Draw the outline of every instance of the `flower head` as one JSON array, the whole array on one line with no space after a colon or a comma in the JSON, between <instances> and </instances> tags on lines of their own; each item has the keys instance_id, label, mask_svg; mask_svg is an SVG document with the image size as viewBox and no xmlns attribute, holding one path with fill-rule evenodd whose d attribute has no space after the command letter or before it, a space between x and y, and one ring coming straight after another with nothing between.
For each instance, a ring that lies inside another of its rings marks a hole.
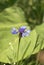
<instances>
[{"instance_id":1,"label":"flower head","mask_svg":"<svg viewBox=\"0 0 44 65\"><path fill-rule=\"evenodd\" d=\"M21 37L23 37L28 36L31 31L30 30L26 30L26 26L23 26L18 29L20 30L18 30L15 28L12 29L12 34L16 34L19 33Z\"/></svg>"}]
</instances>

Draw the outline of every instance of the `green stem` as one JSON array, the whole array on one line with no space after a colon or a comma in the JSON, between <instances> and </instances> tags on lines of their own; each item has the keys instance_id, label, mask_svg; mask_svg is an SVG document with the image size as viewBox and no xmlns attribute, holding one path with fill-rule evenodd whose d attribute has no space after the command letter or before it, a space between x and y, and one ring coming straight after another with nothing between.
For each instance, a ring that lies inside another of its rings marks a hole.
<instances>
[{"instance_id":1,"label":"green stem","mask_svg":"<svg viewBox=\"0 0 44 65\"><path fill-rule=\"evenodd\" d=\"M18 60L19 55L19 51L20 43L21 37L19 37L18 49L17 52L17 65L19 65Z\"/></svg>"}]
</instances>

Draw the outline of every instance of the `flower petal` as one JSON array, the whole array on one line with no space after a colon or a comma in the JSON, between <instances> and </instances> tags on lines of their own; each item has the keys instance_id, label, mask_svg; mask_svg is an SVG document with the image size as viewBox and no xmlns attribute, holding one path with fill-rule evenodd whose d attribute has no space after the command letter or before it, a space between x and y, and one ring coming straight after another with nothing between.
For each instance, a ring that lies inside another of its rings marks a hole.
<instances>
[{"instance_id":1,"label":"flower petal","mask_svg":"<svg viewBox=\"0 0 44 65\"><path fill-rule=\"evenodd\" d=\"M17 28L12 28L11 32L13 33L11 34L17 34L19 32L15 29Z\"/></svg>"},{"instance_id":2,"label":"flower petal","mask_svg":"<svg viewBox=\"0 0 44 65\"><path fill-rule=\"evenodd\" d=\"M20 33L23 33L25 31L26 27L27 26L22 26L19 30Z\"/></svg>"},{"instance_id":3,"label":"flower petal","mask_svg":"<svg viewBox=\"0 0 44 65\"><path fill-rule=\"evenodd\" d=\"M28 33L29 33L32 31L30 30L25 31Z\"/></svg>"},{"instance_id":4,"label":"flower petal","mask_svg":"<svg viewBox=\"0 0 44 65\"><path fill-rule=\"evenodd\" d=\"M29 30L25 31L23 34L22 32L22 37L28 36L31 31Z\"/></svg>"}]
</instances>

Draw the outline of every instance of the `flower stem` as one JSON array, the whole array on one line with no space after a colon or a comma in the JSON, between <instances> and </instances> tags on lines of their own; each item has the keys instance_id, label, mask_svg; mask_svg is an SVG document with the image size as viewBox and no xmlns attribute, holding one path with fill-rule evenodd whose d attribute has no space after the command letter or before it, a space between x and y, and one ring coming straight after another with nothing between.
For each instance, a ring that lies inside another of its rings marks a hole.
<instances>
[{"instance_id":1,"label":"flower stem","mask_svg":"<svg viewBox=\"0 0 44 65\"><path fill-rule=\"evenodd\" d=\"M19 55L19 50L21 38L20 34L19 37L19 41L18 45L17 56L17 65L19 65L18 59Z\"/></svg>"}]
</instances>

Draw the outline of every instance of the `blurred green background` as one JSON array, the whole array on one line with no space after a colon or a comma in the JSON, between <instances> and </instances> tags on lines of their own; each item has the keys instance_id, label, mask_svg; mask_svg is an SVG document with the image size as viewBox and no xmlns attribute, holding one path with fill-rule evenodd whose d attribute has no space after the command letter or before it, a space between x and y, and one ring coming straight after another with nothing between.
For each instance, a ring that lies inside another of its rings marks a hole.
<instances>
[{"instance_id":1,"label":"blurred green background","mask_svg":"<svg viewBox=\"0 0 44 65\"><path fill-rule=\"evenodd\" d=\"M26 27L32 31L28 37L25 37L21 39L21 42L19 56L19 60L21 60L21 58L24 52L27 47L27 46L31 39L31 43L26 54L25 54L24 58L28 58L27 57L38 52L41 44L42 39L43 40L41 49L43 49L44 47L44 43L43 45L44 41L44 0L0 0L0 62L9 63L10 62L8 58L9 55L12 59L13 57L13 62L17 62L16 54L17 52L18 39L18 35L12 35L11 33L11 29L14 27L18 28L17 29L22 26L28 26ZM35 47L35 45L37 38L38 34L39 36L39 38L37 44L39 44L35 49L34 48ZM11 50L11 48L9 44L10 42L14 48L14 50ZM31 52L34 50L33 49L35 50L33 51L35 52ZM14 51L14 56L13 54Z\"/></svg>"}]
</instances>

